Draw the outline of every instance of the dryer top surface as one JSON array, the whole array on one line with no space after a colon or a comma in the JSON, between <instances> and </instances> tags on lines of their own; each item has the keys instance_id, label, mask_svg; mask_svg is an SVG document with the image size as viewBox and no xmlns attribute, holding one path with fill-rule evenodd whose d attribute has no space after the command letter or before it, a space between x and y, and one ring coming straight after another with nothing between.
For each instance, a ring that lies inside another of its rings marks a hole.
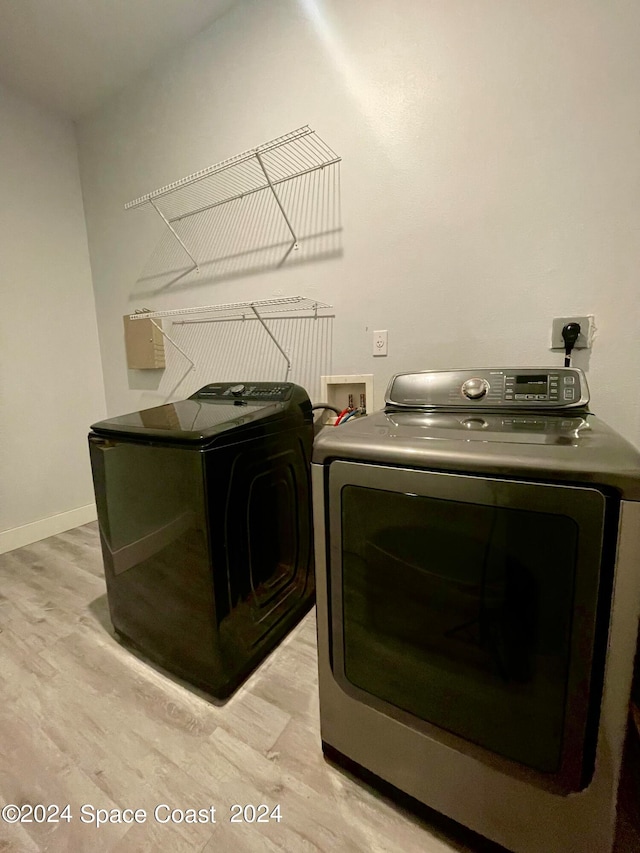
<instances>
[{"instance_id":1,"label":"dryer top surface","mask_svg":"<svg viewBox=\"0 0 640 853\"><path fill-rule=\"evenodd\" d=\"M328 464L334 459L346 459L416 468L532 478L560 482L583 482L616 488L627 499L640 501L640 452L596 416L586 413L515 412L443 411L381 411L360 419L353 418L338 427L325 427L314 442L313 463Z\"/></svg>"}]
</instances>

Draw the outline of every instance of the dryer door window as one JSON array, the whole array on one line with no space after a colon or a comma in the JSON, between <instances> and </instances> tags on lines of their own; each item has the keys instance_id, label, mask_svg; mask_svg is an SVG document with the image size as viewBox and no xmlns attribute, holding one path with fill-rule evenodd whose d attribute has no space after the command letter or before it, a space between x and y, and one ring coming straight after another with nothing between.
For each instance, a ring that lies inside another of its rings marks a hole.
<instances>
[{"instance_id":1,"label":"dryer door window","mask_svg":"<svg viewBox=\"0 0 640 853\"><path fill-rule=\"evenodd\" d=\"M580 789L584 776L583 755L593 709L588 688L593 666L605 498L595 489L578 489L374 467L365 475L363 466L342 465L339 510L331 515L334 670L340 682L362 700L417 725L425 723L457 739L542 774L552 774L566 787ZM333 542L334 533L340 542L339 559Z\"/></svg>"}]
</instances>

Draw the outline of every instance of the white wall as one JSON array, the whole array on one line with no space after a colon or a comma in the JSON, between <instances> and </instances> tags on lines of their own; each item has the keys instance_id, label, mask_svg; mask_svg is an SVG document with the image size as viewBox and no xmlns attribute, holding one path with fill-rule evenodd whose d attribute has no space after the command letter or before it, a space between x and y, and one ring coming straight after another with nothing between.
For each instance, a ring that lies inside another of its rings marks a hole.
<instances>
[{"instance_id":1,"label":"white wall","mask_svg":"<svg viewBox=\"0 0 640 853\"><path fill-rule=\"evenodd\" d=\"M90 423L104 416L105 404L85 225L73 124L46 113L0 86L0 553L95 518L86 437Z\"/></svg>"},{"instance_id":2,"label":"white wall","mask_svg":"<svg viewBox=\"0 0 640 853\"><path fill-rule=\"evenodd\" d=\"M162 232L153 211L123 212L124 202L308 122L342 157L343 257L223 282L169 289L145 302L155 309L270 297L275 293L310 295L335 305L331 369L332 373L375 373L378 406L389 376L400 370L469 366L562 364L561 354L548 352L552 316L594 313L599 333L592 354L578 353L574 363L588 369L594 410L640 445L640 399L634 382L640 359L638 272L640 268L639 140L640 124L640 5L629 0L498 0L445 2L406 0L241 0L226 16L79 127L79 150L108 406L111 414L150 403L157 379L126 375L121 316L130 310L137 279ZM371 331L389 329L389 357L373 359Z\"/></svg>"}]
</instances>

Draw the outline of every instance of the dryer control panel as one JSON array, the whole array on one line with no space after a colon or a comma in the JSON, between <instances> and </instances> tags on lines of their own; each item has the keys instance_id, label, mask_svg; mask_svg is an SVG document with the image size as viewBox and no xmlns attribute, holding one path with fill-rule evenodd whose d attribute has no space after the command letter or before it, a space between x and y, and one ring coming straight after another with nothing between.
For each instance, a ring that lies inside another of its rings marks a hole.
<instances>
[{"instance_id":1,"label":"dryer control panel","mask_svg":"<svg viewBox=\"0 0 640 853\"><path fill-rule=\"evenodd\" d=\"M397 374L391 381L386 392L385 401L387 407L421 409L439 408L456 409L550 409L585 408L590 400L585 375L578 368L485 368Z\"/></svg>"},{"instance_id":2,"label":"dryer control panel","mask_svg":"<svg viewBox=\"0 0 640 853\"><path fill-rule=\"evenodd\" d=\"M244 402L284 402L291 397L293 387L292 383L256 382L225 382L221 383L212 383L199 389L190 399L197 399L218 400L226 402L237 400Z\"/></svg>"}]
</instances>

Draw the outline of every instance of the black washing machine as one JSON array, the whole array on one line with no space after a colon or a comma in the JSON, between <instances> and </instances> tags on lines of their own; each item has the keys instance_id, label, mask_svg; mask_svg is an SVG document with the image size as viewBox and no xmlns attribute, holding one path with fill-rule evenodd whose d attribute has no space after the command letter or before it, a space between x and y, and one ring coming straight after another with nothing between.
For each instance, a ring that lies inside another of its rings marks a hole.
<instances>
[{"instance_id":1,"label":"black washing machine","mask_svg":"<svg viewBox=\"0 0 640 853\"><path fill-rule=\"evenodd\" d=\"M89 444L111 620L118 635L153 661L218 698L226 698L312 606L315 592L310 491L310 460L313 438L311 403L305 390L291 383L210 383L185 400L102 421L91 426Z\"/></svg>"}]
</instances>

